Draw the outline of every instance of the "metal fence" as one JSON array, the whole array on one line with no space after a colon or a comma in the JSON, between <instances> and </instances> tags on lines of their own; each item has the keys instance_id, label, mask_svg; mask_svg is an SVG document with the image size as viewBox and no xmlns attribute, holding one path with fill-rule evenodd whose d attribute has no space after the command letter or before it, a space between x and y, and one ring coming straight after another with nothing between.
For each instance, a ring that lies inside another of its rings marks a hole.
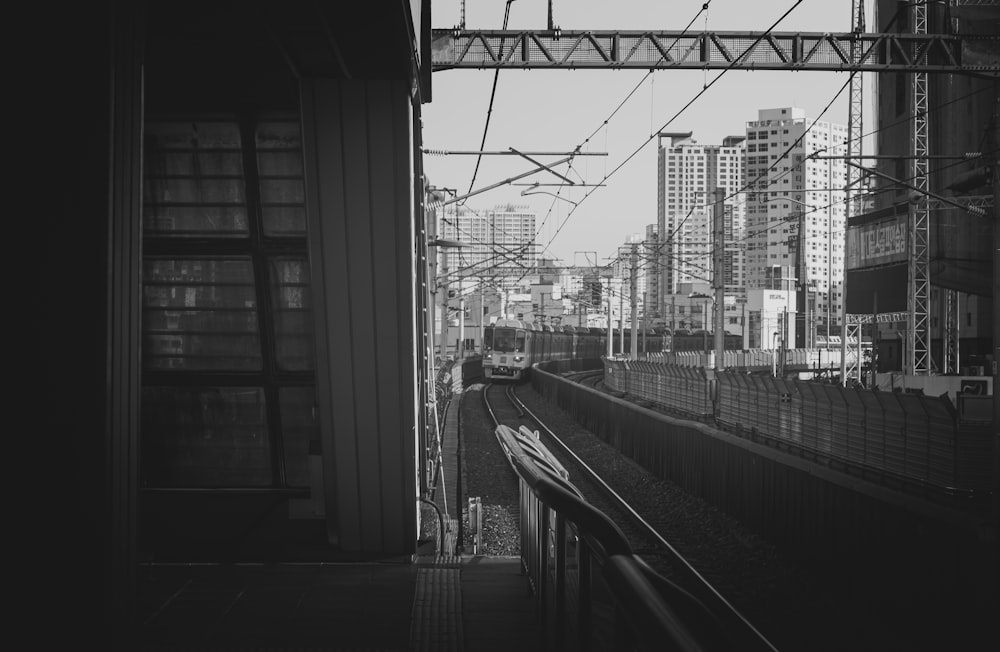
<instances>
[{"instance_id":1,"label":"metal fence","mask_svg":"<svg viewBox=\"0 0 1000 652\"><path fill-rule=\"evenodd\" d=\"M991 423L963 421L948 396L932 397L917 393L889 392L717 370L710 381L703 368L658 362L605 360L605 384L608 388L699 419L712 418L717 424L747 437L763 436L815 454L917 483L957 492L983 492L991 489Z\"/></svg>"},{"instance_id":2,"label":"metal fence","mask_svg":"<svg viewBox=\"0 0 1000 652\"><path fill-rule=\"evenodd\" d=\"M752 369L784 368L805 371L839 370L841 366L841 351L837 349L749 349L747 350L724 350L722 365L715 365L716 351L678 351L646 354L647 361L684 366L712 367ZM857 353L848 351L847 360L854 365L858 364Z\"/></svg>"}]
</instances>

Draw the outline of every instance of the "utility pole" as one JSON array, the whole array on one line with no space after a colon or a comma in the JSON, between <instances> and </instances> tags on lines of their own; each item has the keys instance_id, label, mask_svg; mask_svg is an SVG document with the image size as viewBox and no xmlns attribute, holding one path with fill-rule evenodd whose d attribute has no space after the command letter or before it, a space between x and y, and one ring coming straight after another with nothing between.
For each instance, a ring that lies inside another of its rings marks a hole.
<instances>
[{"instance_id":1,"label":"utility pole","mask_svg":"<svg viewBox=\"0 0 1000 652\"><path fill-rule=\"evenodd\" d=\"M1000 147L1000 81L994 80L994 109L991 126L994 148L992 177L993 195L993 282L994 293L993 300L993 331L992 335L993 353L992 367L993 385L993 477L994 481L993 498L993 527L1000 526L1000 299L997 295L996 288L1000 288L1000 156L996 153Z\"/></svg>"},{"instance_id":2,"label":"utility pole","mask_svg":"<svg viewBox=\"0 0 1000 652\"><path fill-rule=\"evenodd\" d=\"M613 333L612 308L613 308L611 295L609 291L608 295L607 328L607 356L609 359L613 357Z\"/></svg>"},{"instance_id":3,"label":"utility pole","mask_svg":"<svg viewBox=\"0 0 1000 652\"><path fill-rule=\"evenodd\" d=\"M624 355L624 297L622 289L620 287L619 294L619 301L620 305L619 316L619 344L618 349L619 355Z\"/></svg>"},{"instance_id":4,"label":"utility pole","mask_svg":"<svg viewBox=\"0 0 1000 652\"><path fill-rule=\"evenodd\" d=\"M643 347L644 356L648 357L647 334L649 327L647 321L648 299L648 291L644 291L643 296L642 323Z\"/></svg>"},{"instance_id":5,"label":"utility pole","mask_svg":"<svg viewBox=\"0 0 1000 652\"><path fill-rule=\"evenodd\" d=\"M673 345L673 341L674 333L676 329L675 322L675 296L671 291L670 300L670 330L671 334L670 345L667 352L672 352L674 349Z\"/></svg>"},{"instance_id":6,"label":"utility pole","mask_svg":"<svg viewBox=\"0 0 1000 652\"><path fill-rule=\"evenodd\" d=\"M788 320L787 301L786 304L782 309L782 314L780 326L781 335L779 340L781 348L780 353L780 367L781 377L784 377L784 372L786 364L786 359L788 344L787 340L788 336Z\"/></svg>"},{"instance_id":7,"label":"utility pole","mask_svg":"<svg viewBox=\"0 0 1000 652\"><path fill-rule=\"evenodd\" d=\"M630 355L632 360L638 359L638 321L637 298L637 243L633 242L631 246L630 302L631 306L631 332Z\"/></svg>"},{"instance_id":8,"label":"utility pole","mask_svg":"<svg viewBox=\"0 0 1000 652\"><path fill-rule=\"evenodd\" d=\"M796 283L797 307L795 315L796 331L796 341L799 339L799 325L801 322L801 329L802 347L806 349L811 348L809 332L815 329L811 328L809 313L808 267L805 254L806 240L806 226L805 211L800 210L797 225L798 230L797 239L797 255L796 266L797 278ZM832 252L828 252L828 262L832 265ZM832 292L828 292L828 305L832 300Z\"/></svg>"},{"instance_id":9,"label":"utility pole","mask_svg":"<svg viewBox=\"0 0 1000 652\"><path fill-rule=\"evenodd\" d=\"M441 305L440 326L441 330L440 349L440 357L442 365L447 360L448 340L449 333L448 318L449 292L447 252L443 251L443 247L438 247L442 260L442 278L440 290L441 294Z\"/></svg>"},{"instance_id":10,"label":"utility pole","mask_svg":"<svg viewBox=\"0 0 1000 652\"><path fill-rule=\"evenodd\" d=\"M459 336L456 354L456 358L464 358L465 352L465 304L464 295L461 295L459 299L459 306L458 310L459 322Z\"/></svg>"},{"instance_id":11,"label":"utility pole","mask_svg":"<svg viewBox=\"0 0 1000 652\"><path fill-rule=\"evenodd\" d=\"M726 192L724 188L716 188L713 216L714 220L713 255L713 270L712 275L715 291L714 310L714 328L715 370L724 370L725 318L724 312L725 302L725 276L723 272L724 267L725 243L724 202Z\"/></svg>"},{"instance_id":12,"label":"utility pole","mask_svg":"<svg viewBox=\"0 0 1000 652\"><path fill-rule=\"evenodd\" d=\"M746 330L746 299L741 304L742 308L741 315L741 332L742 344L741 348L748 349L747 335Z\"/></svg>"}]
</instances>

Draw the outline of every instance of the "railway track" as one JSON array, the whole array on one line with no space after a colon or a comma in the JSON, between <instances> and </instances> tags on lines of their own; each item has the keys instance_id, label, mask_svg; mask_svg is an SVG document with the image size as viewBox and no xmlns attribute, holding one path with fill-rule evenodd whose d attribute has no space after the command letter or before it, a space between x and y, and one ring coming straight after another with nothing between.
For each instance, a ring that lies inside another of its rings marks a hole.
<instances>
[{"instance_id":1,"label":"railway track","mask_svg":"<svg viewBox=\"0 0 1000 652\"><path fill-rule=\"evenodd\" d=\"M483 393L484 404L496 426L502 424L516 430L524 428L537 434L540 442L552 453L559 465L566 470L570 481L590 503L607 515L619 526L628 539L635 553L661 575L697 598L727 622L746 632L761 643L760 649L775 649L765 638L715 587L710 579L700 573L690 561L668 541L670 514L638 490L618 491L596 471L517 397L515 385L488 385ZM595 374L581 374L576 382L586 382ZM622 460L622 471L627 473L629 465Z\"/></svg>"},{"instance_id":2,"label":"railway track","mask_svg":"<svg viewBox=\"0 0 1000 652\"><path fill-rule=\"evenodd\" d=\"M596 388L603 383L604 372L603 368L601 369L566 373L562 376L567 380L593 388Z\"/></svg>"}]
</instances>

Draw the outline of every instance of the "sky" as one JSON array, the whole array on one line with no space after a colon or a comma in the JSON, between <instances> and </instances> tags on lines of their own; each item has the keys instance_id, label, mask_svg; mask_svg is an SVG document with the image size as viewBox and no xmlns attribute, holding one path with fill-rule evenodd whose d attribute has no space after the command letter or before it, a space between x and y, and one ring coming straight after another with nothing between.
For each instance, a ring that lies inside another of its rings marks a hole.
<instances>
[{"instance_id":1,"label":"sky","mask_svg":"<svg viewBox=\"0 0 1000 652\"><path fill-rule=\"evenodd\" d=\"M422 106L423 145L426 150L553 152L552 156L531 156L542 163L554 163L576 148L599 155L576 157L570 170L565 163L553 169L577 182L604 186L563 189L512 184L559 183L558 177L542 171L507 184L501 183L536 167L519 156L483 155L477 167L477 156L424 154L424 171L431 185L465 194L498 184L497 188L467 197L464 206L480 211L507 204L526 206L537 213L539 255L563 265L604 265L611 261L628 237L657 222L657 132L691 132L699 144L716 145L727 135L743 135L747 121L756 120L760 108L803 107L808 119L847 124L849 104L848 73L815 71L679 70L641 71L617 70L440 70L431 76L432 100ZM682 30L690 24L690 31L765 31L792 9L773 29L778 32L849 32L851 27L851 0L707 0L670 0L552 0L553 24L564 30ZM546 30L549 0L512 0L506 28L514 30ZM506 0L464 0L465 29L502 29ZM433 28L451 28L461 24L462 0L433 0L431 19ZM703 95L687 106L710 83Z\"/></svg>"}]
</instances>

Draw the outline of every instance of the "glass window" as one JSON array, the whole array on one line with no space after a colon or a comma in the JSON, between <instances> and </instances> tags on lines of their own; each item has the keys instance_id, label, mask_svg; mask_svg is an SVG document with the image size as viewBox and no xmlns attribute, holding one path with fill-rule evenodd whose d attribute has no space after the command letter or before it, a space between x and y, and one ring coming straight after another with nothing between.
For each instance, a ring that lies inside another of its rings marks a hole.
<instances>
[{"instance_id":1,"label":"glass window","mask_svg":"<svg viewBox=\"0 0 1000 652\"><path fill-rule=\"evenodd\" d=\"M148 387L143 390L142 428L143 438L142 477L144 486L171 487L267 486L272 482L270 450L262 388L209 386L188 388L170 387Z\"/></svg>"},{"instance_id":2,"label":"glass window","mask_svg":"<svg viewBox=\"0 0 1000 652\"><path fill-rule=\"evenodd\" d=\"M315 366L312 317L311 290L308 262L305 258L271 258L271 275L275 338L275 358L280 370L313 370Z\"/></svg>"},{"instance_id":3,"label":"glass window","mask_svg":"<svg viewBox=\"0 0 1000 652\"><path fill-rule=\"evenodd\" d=\"M493 335L493 347L500 352L513 352L515 344L515 333L514 329L508 328L495 328Z\"/></svg>"},{"instance_id":4,"label":"glass window","mask_svg":"<svg viewBox=\"0 0 1000 652\"><path fill-rule=\"evenodd\" d=\"M249 233L243 168L239 132L235 123L211 122L153 122L146 122L144 143L146 168L143 187L144 203L143 224L145 235L191 238L209 234L226 237L246 237Z\"/></svg>"},{"instance_id":5,"label":"glass window","mask_svg":"<svg viewBox=\"0 0 1000 652\"><path fill-rule=\"evenodd\" d=\"M320 435L318 425L315 419L315 388L311 386L284 387L279 390L279 399L284 450L285 469L287 477L287 484L291 486L304 487L310 484L310 472L311 455L320 455Z\"/></svg>"},{"instance_id":6,"label":"glass window","mask_svg":"<svg viewBox=\"0 0 1000 652\"><path fill-rule=\"evenodd\" d=\"M256 140L264 234L273 236L306 235L304 182L301 152L301 136L298 122L268 122L257 125Z\"/></svg>"},{"instance_id":7,"label":"glass window","mask_svg":"<svg viewBox=\"0 0 1000 652\"><path fill-rule=\"evenodd\" d=\"M143 318L143 361L145 369L230 370L260 370L262 362L252 267L249 258L148 258L144 261Z\"/></svg>"},{"instance_id":8,"label":"glass window","mask_svg":"<svg viewBox=\"0 0 1000 652\"><path fill-rule=\"evenodd\" d=\"M318 427L315 421L315 353L300 131L296 120L183 119L175 120L156 118L146 121L144 160L144 208L141 481L144 487L243 487L308 486L312 456L318 449Z\"/></svg>"}]
</instances>

